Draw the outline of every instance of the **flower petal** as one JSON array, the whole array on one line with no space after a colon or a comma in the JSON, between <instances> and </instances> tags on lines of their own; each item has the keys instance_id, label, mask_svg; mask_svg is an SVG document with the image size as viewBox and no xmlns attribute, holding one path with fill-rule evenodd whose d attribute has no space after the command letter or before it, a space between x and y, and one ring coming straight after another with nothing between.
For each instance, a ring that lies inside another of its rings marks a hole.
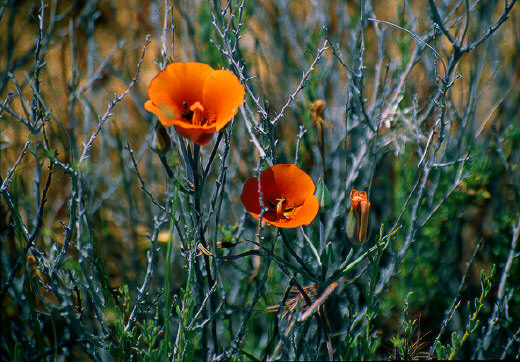
<instances>
[{"instance_id":1,"label":"flower petal","mask_svg":"<svg viewBox=\"0 0 520 362\"><path fill-rule=\"evenodd\" d=\"M156 98L154 101L150 100L146 101L143 107L148 111L156 115L163 126L168 127L174 124L175 120L180 117L181 110L174 104L170 100L164 99L160 99L160 100Z\"/></svg>"},{"instance_id":2,"label":"flower petal","mask_svg":"<svg viewBox=\"0 0 520 362\"><path fill-rule=\"evenodd\" d=\"M270 200L274 200L281 197L285 197L287 202L287 208L292 208L300 206L304 203L307 198L314 194L315 186L311 178L303 171L293 164L277 164L263 171L261 175L261 181L262 191L265 198Z\"/></svg>"},{"instance_id":3,"label":"flower petal","mask_svg":"<svg viewBox=\"0 0 520 362\"><path fill-rule=\"evenodd\" d=\"M214 128L210 129L206 129L202 127L190 127L193 125L183 122L175 122L174 125L177 132L182 136L188 139L193 142L202 146L206 145L211 139L216 130Z\"/></svg>"},{"instance_id":4,"label":"flower petal","mask_svg":"<svg viewBox=\"0 0 520 362\"><path fill-rule=\"evenodd\" d=\"M292 228L308 224L313 221L317 214L319 209L319 202L317 197L313 195L315 188L311 178L304 172L292 164L279 164L271 167L263 171L260 176L261 189L264 203L267 207L262 219L273 226L285 228ZM248 212L258 220L262 209L261 208L259 197L258 182L258 178L254 177L247 180L244 185L241 196L241 200ZM272 205L275 201L282 199L286 199L286 204L282 213L277 212ZM268 199L271 203L269 207Z\"/></svg>"},{"instance_id":5,"label":"flower petal","mask_svg":"<svg viewBox=\"0 0 520 362\"><path fill-rule=\"evenodd\" d=\"M354 189L352 189L350 194L351 206L352 208L356 209L358 208L361 201L367 201L367 196L366 191L362 191L360 192Z\"/></svg>"},{"instance_id":6,"label":"flower petal","mask_svg":"<svg viewBox=\"0 0 520 362\"><path fill-rule=\"evenodd\" d=\"M318 198L314 195L312 195L306 199L303 204L288 220L282 219L275 221L268 222L273 226L285 228L294 228L303 225L307 225L313 221L317 214L319 209L319 203Z\"/></svg>"},{"instance_id":7,"label":"flower petal","mask_svg":"<svg viewBox=\"0 0 520 362\"><path fill-rule=\"evenodd\" d=\"M252 215L258 219L258 216L261 212L261 208L259 199L258 182L258 177L253 177L246 180L244 184L242 192L240 197L243 204L247 211Z\"/></svg>"},{"instance_id":8,"label":"flower petal","mask_svg":"<svg viewBox=\"0 0 520 362\"><path fill-rule=\"evenodd\" d=\"M245 92L237 77L230 70L215 70L209 74L206 80L203 91L203 105L208 111L215 115L216 121L214 125L218 131L224 127L233 117L237 112L239 106L243 104L244 100Z\"/></svg>"}]
</instances>

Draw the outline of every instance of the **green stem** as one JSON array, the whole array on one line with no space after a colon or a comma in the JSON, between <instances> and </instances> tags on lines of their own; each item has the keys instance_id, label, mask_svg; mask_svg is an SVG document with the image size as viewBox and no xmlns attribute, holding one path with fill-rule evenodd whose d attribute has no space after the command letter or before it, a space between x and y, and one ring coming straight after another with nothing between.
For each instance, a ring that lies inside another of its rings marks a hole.
<instances>
[{"instance_id":1,"label":"green stem","mask_svg":"<svg viewBox=\"0 0 520 362\"><path fill-rule=\"evenodd\" d=\"M169 166L167 161L166 157L161 155L159 158L168 175L168 176L170 179L174 179L175 178L173 172Z\"/></svg>"},{"instance_id":2,"label":"green stem","mask_svg":"<svg viewBox=\"0 0 520 362\"><path fill-rule=\"evenodd\" d=\"M345 265L348 260L340 266L334 274L329 279L333 280L340 276L338 275L344 274L351 270L359 264L370 254L374 252L379 249L381 253L387 248L390 242L390 238L388 237L385 243L381 246L381 241L379 241L371 248L349 264Z\"/></svg>"},{"instance_id":3,"label":"green stem","mask_svg":"<svg viewBox=\"0 0 520 362\"><path fill-rule=\"evenodd\" d=\"M466 341L470 334L467 327L465 332L459 344L453 346L453 350L449 357L448 356L448 360L453 360L456 354L465 341ZM469 321L468 326L470 326L474 324L479 312L480 308L480 307L476 309L476 310L471 316ZM485 295L484 288L481 293L481 295L479 299L479 306L482 306Z\"/></svg>"},{"instance_id":4,"label":"green stem","mask_svg":"<svg viewBox=\"0 0 520 362\"><path fill-rule=\"evenodd\" d=\"M204 170L203 177L206 177L209 171L211 165L214 159L219 145L223 136L223 131L220 131L218 134L216 142L209 159L207 164Z\"/></svg>"},{"instance_id":5,"label":"green stem","mask_svg":"<svg viewBox=\"0 0 520 362\"><path fill-rule=\"evenodd\" d=\"M164 328L164 352L163 360L168 360L169 334L169 328L170 306L170 273L171 261L173 246L174 219L174 207L170 216L170 224L169 237L167 251L166 259L165 280L165 295L164 318L165 323Z\"/></svg>"},{"instance_id":6,"label":"green stem","mask_svg":"<svg viewBox=\"0 0 520 362\"><path fill-rule=\"evenodd\" d=\"M306 264L298 255L292 247L283 229L279 228L279 232L285 245L289 252L296 260L302 267L308 275L312 277L313 279L317 279L316 275L312 272Z\"/></svg>"},{"instance_id":7,"label":"green stem","mask_svg":"<svg viewBox=\"0 0 520 362\"><path fill-rule=\"evenodd\" d=\"M202 245L206 248L208 247L204 234L204 230L201 218L200 197L202 186L200 182L204 180L199 176L198 171L199 155L200 147L197 143L194 147L193 158L191 159L191 163L193 174L194 196L194 207L196 224L199 231L200 241ZM208 293L210 293L215 283L212 276L209 256L204 253L203 254L204 261L208 284ZM218 340L216 324L216 320L214 318L211 322L211 330L213 337L213 346L215 355L218 355ZM209 315L212 316L215 309L215 300L212 294L209 297L209 304L210 308Z\"/></svg>"},{"instance_id":8,"label":"green stem","mask_svg":"<svg viewBox=\"0 0 520 362\"><path fill-rule=\"evenodd\" d=\"M291 283L295 286L300 293L304 300L306 305L309 307L312 305L312 301L296 278L287 269L281 262L275 259L275 261L278 265L284 274L289 278ZM322 318L321 314L318 312L313 314L316 319L318 325L324 334L327 341L327 347L329 355L329 358L331 361L334 360L333 354L332 352L331 341L329 333L325 323Z\"/></svg>"}]
</instances>

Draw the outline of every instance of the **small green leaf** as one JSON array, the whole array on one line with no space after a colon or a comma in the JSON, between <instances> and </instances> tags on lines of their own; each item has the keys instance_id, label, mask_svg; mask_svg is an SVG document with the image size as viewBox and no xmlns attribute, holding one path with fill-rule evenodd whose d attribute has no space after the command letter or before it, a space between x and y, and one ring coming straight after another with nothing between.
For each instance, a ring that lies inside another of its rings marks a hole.
<instances>
[{"instance_id":1,"label":"small green leaf","mask_svg":"<svg viewBox=\"0 0 520 362\"><path fill-rule=\"evenodd\" d=\"M335 260L335 256L334 251L332 247L332 244L333 243L329 242L322 251L320 256L320 260L323 265L327 267L332 266Z\"/></svg>"},{"instance_id":2,"label":"small green leaf","mask_svg":"<svg viewBox=\"0 0 520 362\"><path fill-rule=\"evenodd\" d=\"M318 185L316 191L316 196L318 197L320 209L324 211L329 208L332 203L332 199L329 191L322 178L321 177L318 181Z\"/></svg>"},{"instance_id":3,"label":"small green leaf","mask_svg":"<svg viewBox=\"0 0 520 362\"><path fill-rule=\"evenodd\" d=\"M458 345L458 340L459 336L458 336L457 332L453 332L451 336L451 341L452 347L456 348L457 343Z\"/></svg>"},{"instance_id":4,"label":"small green leaf","mask_svg":"<svg viewBox=\"0 0 520 362\"><path fill-rule=\"evenodd\" d=\"M475 312L478 312L480 310L481 306L479 298L475 298L474 302Z\"/></svg>"},{"instance_id":5,"label":"small green leaf","mask_svg":"<svg viewBox=\"0 0 520 362\"><path fill-rule=\"evenodd\" d=\"M439 354L440 356L441 351L443 346L442 346L440 341L437 340L435 344L435 347L434 348L438 356Z\"/></svg>"},{"instance_id":6,"label":"small green leaf","mask_svg":"<svg viewBox=\"0 0 520 362\"><path fill-rule=\"evenodd\" d=\"M476 320L474 325L470 332L471 333L472 333L478 328L480 324L480 320Z\"/></svg>"},{"instance_id":7,"label":"small green leaf","mask_svg":"<svg viewBox=\"0 0 520 362\"><path fill-rule=\"evenodd\" d=\"M346 230L347 234L348 237L351 242L356 239L355 238L357 221L355 213L351 210L350 211L348 217Z\"/></svg>"},{"instance_id":8,"label":"small green leaf","mask_svg":"<svg viewBox=\"0 0 520 362\"><path fill-rule=\"evenodd\" d=\"M16 342L13 355L13 361L21 361L23 360L22 355L21 346L19 342Z\"/></svg>"},{"instance_id":9,"label":"small green leaf","mask_svg":"<svg viewBox=\"0 0 520 362\"><path fill-rule=\"evenodd\" d=\"M262 170L265 170L269 168L270 167L266 160L264 159L263 158L261 164Z\"/></svg>"},{"instance_id":10,"label":"small green leaf","mask_svg":"<svg viewBox=\"0 0 520 362\"><path fill-rule=\"evenodd\" d=\"M496 271L496 264L493 264L489 279L491 279L489 280L493 279Z\"/></svg>"}]
</instances>

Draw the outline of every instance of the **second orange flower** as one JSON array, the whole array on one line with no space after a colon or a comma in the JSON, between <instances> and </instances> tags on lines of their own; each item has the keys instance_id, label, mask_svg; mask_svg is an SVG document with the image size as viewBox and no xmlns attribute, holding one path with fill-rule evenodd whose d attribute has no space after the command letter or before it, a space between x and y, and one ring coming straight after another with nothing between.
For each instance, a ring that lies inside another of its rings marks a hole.
<instances>
[{"instance_id":1,"label":"second orange flower","mask_svg":"<svg viewBox=\"0 0 520 362\"><path fill-rule=\"evenodd\" d=\"M145 102L144 106L146 110L157 115L158 119L163 125L168 127L173 125L179 134L197 144L204 145L210 141L214 133L223 128L233 117L237 112L239 106L243 104L245 94L244 89L235 75L227 70L215 70L205 63L171 63L152 80L148 89L149 100Z\"/></svg>"},{"instance_id":2,"label":"second orange flower","mask_svg":"<svg viewBox=\"0 0 520 362\"><path fill-rule=\"evenodd\" d=\"M258 220L262 212L262 208L260 202L260 189L262 194L261 197L264 209L261 219L274 226L285 228L294 228L303 225L309 224L316 217L319 207L318 198L314 195L315 187L311 178L303 171L293 164L279 164L268 168L260 174L260 183L257 177L250 178L245 182L241 196L241 200L247 211Z\"/></svg>"}]
</instances>

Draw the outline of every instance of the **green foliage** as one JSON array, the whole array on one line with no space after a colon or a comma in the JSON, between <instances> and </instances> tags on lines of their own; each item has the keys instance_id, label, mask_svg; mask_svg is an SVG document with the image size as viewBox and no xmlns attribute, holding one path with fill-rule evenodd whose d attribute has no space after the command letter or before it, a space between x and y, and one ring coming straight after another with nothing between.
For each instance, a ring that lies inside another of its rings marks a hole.
<instances>
[{"instance_id":1,"label":"green foliage","mask_svg":"<svg viewBox=\"0 0 520 362\"><path fill-rule=\"evenodd\" d=\"M453 332L451 336L451 344L444 345L443 346L439 340L435 345L435 351L439 359L447 359L452 360L470 335L476 331L480 324L479 318L477 319L478 315L484 304L484 300L491 289L492 285L492 280L496 271L495 265L494 264L489 277L486 277L482 270L480 275L481 283L481 294L479 298L475 298L473 308L468 300L467 310L470 314L468 318L468 322L466 326L464 334L461 337L457 332Z\"/></svg>"},{"instance_id":2,"label":"green foliage","mask_svg":"<svg viewBox=\"0 0 520 362\"><path fill-rule=\"evenodd\" d=\"M431 357L428 353L424 351L427 343L418 331L419 323L418 319L412 318L409 308L413 292L409 292L404 301L403 317L400 329L400 333L391 337L390 341L394 347L389 352L390 357L394 360L411 360Z\"/></svg>"}]
</instances>

